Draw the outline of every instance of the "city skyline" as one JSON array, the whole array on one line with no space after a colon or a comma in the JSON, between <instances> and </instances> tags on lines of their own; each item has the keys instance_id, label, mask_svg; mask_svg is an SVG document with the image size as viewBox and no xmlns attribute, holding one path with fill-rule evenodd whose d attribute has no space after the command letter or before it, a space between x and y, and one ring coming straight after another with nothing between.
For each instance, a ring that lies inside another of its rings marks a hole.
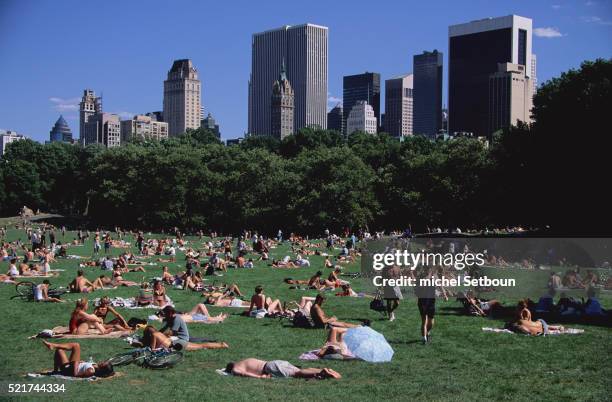
<instances>
[{"instance_id":1,"label":"city skyline","mask_svg":"<svg viewBox=\"0 0 612 402\"><path fill-rule=\"evenodd\" d=\"M319 11L284 3L268 4L259 11L250 4L219 5L200 5L192 2L190 7L178 7L167 14L168 23L160 27L148 22L135 30L131 21L134 16L163 18L166 14L153 2L150 7L110 2L100 17L112 12L114 17L106 21L113 30L91 31L87 38L79 38L78 28L81 21L94 10L94 6L75 2L50 3L36 2L23 3L8 1L0 5L0 33L5 41L0 50L4 63L0 69L0 87L4 96L0 100L0 128L17 131L39 141L45 141L54 122L62 114L75 135L78 129L78 101L84 88L91 88L104 97L104 111L117 114L123 119L162 109L163 84L170 62L184 58L192 59L199 72L202 88L202 105L214 115L225 139L242 136L247 127L247 85L251 61L251 34L286 25L310 23L329 27L329 67L328 110L342 99L342 76L374 71L381 73L381 80L412 72L412 57L428 49L438 49L444 53L444 78L443 105L448 106L448 26L480 19L515 14L531 18L534 24L533 52L538 56L538 85L570 68L576 68L582 60L611 56L612 46L607 39L611 31L612 9L608 1L588 5L584 2L566 3L553 1L534 4L514 2L493 5L479 0L457 6L451 2L435 2L416 9L398 2L376 9L324 4ZM117 59L107 58L103 64L86 55L92 50L84 42L96 41L96 51L115 50ZM363 17L366 12L374 22L385 20L385 24L371 24L374 28L364 31L350 22ZM193 24L202 18L194 9L206 14L231 15L231 21L217 17L206 24ZM59 51L66 54L61 63L49 54ZM54 16L62 16L62 26L51 25ZM401 10L410 11L410 23L398 24L406 19ZM451 11L440 14L440 7ZM352 18L344 18L348 12Z\"/></svg>"}]
</instances>

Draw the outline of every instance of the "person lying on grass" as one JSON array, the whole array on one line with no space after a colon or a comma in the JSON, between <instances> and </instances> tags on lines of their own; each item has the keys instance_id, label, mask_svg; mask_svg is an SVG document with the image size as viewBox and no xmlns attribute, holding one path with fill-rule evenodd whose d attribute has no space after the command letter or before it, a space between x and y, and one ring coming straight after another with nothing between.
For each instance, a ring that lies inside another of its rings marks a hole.
<instances>
[{"instance_id":1,"label":"person lying on grass","mask_svg":"<svg viewBox=\"0 0 612 402\"><path fill-rule=\"evenodd\" d=\"M211 324L222 323L228 316L228 314L221 313L216 316L211 316L208 311L205 305L199 302L191 311L185 313L177 312L185 322L186 323L200 323ZM158 320L162 321L162 313L160 312L156 315L158 316Z\"/></svg>"},{"instance_id":2,"label":"person lying on grass","mask_svg":"<svg viewBox=\"0 0 612 402\"><path fill-rule=\"evenodd\" d=\"M510 324L509 328L515 332L523 333L523 334L535 336L544 335L548 335L550 330L559 331L564 331L564 326L558 326L548 325L542 318L535 321L532 321L530 312L525 301L520 301L518 304L518 315L517 320Z\"/></svg>"},{"instance_id":3,"label":"person lying on grass","mask_svg":"<svg viewBox=\"0 0 612 402\"><path fill-rule=\"evenodd\" d=\"M80 335L88 334L90 328L94 328L98 330L100 334L107 334L115 330L124 330L120 325L112 325L107 329L103 324L103 319L93 314L87 313L88 307L88 301L86 297L81 299L77 300L75 308L71 314L69 325L69 330L71 334Z\"/></svg>"},{"instance_id":4,"label":"person lying on grass","mask_svg":"<svg viewBox=\"0 0 612 402\"><path fill-rule=\"evenodd\" d=\"M354 359L355 357L348 348L344 340L344 336L348 328L330 327L326 341L322 348L317 352L317 355L322 358L328 355L340 355L346 359Z\"/></svg>"},{"instance_id":5,"label":"person lying on grass","mask_svg":"<svg viewBox=\"0 0 612 402\"><path fill-rule=\"evenodd\" d=\"M236 362L232 362L228 363L225 369L225 373L241 376L255 378L286 378L323 379L340 379L341 375L337 372L329 368L299 368L286 361L281 360L265 361L253 358L249 358Z\"/></svg>"},{"instance_id":6,"label":"person lying on grass","mask_svg":"<svg viewBox=\"0 0 612 402\"><path fill-rule=\"evenodd\" d=\"M252 316L256 316L259 314L273 314L278 313L282 314L284 310L281 303L279 299L273 300L270 298L265 296L263 292L263 286L259 285L255 289L255 294L252 296L248 311L244 314Z\"/></svg>"},{"instance_id":7,"label":"person lying on grass","mask_svg":"<svg viewBox=\"0 0 612 402\"><path fill-rule=\"evenodd\" d=\"M106 296L100 299L99 305L95 308L93 314L102 319L102 323L106 329L114 329L131 330L126 320L122 316L121 314L117 312L111 304L110 298ZM108 315L109 312L115 317L107 323L104 323Z\"/></svg>"},{"instance_id":8,"label":"person lying on grass","mask_svg":"<svg viewBox=\"0 0 612 402\"><path fill-rule=\"evenodd\" d=\"M359 325L343 322L338 320L335 316L329 317L327 316L322 308L322 305L325 300L325 298L322 294L318 294L315 299L314 303L310 310L310 315L316 328L324 328L329 325L337 327L350 328L358 327Z\"/></svg>"},{"instance_id":9,"label":"person lying on grass","mask_svg":"<svg viewBox=\"0 0 612 402\"><path fill-rule=\"evenodd\" d=\"M110 363L104 362L96 363L81 361L81 349L79 343L53 343L43 340L43 344L50 350L54 350L54 363L53 374L57 374L65 376L85 378L94 376L103 378L114 375L113 367ZM70 356L67 356L66 351L70 351Z\"/></svg>"},{"instance_id":10,"label":"person lying on grass","mask_svg":"<svg viewBox=\"0 0 612 402\"><path fill-rule=\"evenodd\" d=\"M49 280L45 279L42 283L35 286L34 289L34 300L38 302L53 302L60 303L65 302L58 298L48 296L48 292L50 284Z\"/></svg>"},{"instance_id":11,"label":"person lying on grass","mask_svg":"<svg viewBox=\"0 0 612 402\"><path fill-rule=\"evenodd\" d=\"M170 306L166 306L162 311L164 326L160 331L149 325L145 328L142 341L144 345L154 349L162 347L167 348L171 347L177 350L182 350L189 351L203 349L221 349L230 347L224 342L217 342L197 343L191 342L187 325L181 315L177 314L174 308Z\"/></svg>"}]
</instances>

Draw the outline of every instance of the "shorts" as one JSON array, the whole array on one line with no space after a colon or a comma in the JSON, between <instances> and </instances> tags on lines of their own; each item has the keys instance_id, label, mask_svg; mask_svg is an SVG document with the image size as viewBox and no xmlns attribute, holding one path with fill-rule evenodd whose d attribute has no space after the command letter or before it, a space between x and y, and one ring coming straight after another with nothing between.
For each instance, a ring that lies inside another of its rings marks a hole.
<instances>
[{"instance_id":1,"label":"shorts","mask_svg":"<svg viewBox=\"0 0 612 402\"><path fill-rule=\"evenodd\" d=\"M538 319L538 321L540 321L542 325L543 330L542 335L548 335L549 333L548 324L542 319Z\"/></svg>"},{"instance_id":2,"label":"shorts","mask_svg":"<svg viewBox=\"0 0 612 402\"><path fill-rule=\"evenodd\" d=\"M243 307L243 304L241 299L240 299L234 298L236 299L232 299L229 306L232 307Z\"/></svg>"},{"instance_id":3,"label":"shorts","mask_svg":"<svg viewBox=\"0 0 612 402\"><path fill-rule=\"evenodd\" d=\"M197 321L201 322L206 321L208 320L208 316L205 315L200 313L196 313L191 315L193 321Z\"/></svg>"},{"instance_id":4,"label":"shorts","mask_svg":"<svg viewBox=\"0 0 612 402\"><path fill-rule=\"evenodd\" d=\"M281 378L285 378L294 377L295 375L300 369L290 363L286 361L280 360L275 360L267 362L264 366L263 371L264 374L268 374L274 377Z\"/></svg>"},{"instance_id":5,"label":"shorts","mask_svg":"<svg viewBox=\"0 0 612 402\"><path fill-rule=\"evenodd\" d=\"M180 351L183 350L183 351L186 350L187 347L189 342L186 340L179 338L174 339L174 337L171 338L172 346L173 348Z\"/></svg>"},{"instance_id":6,"label":"shorts","mask_svg":"<svg viewBox=\"0 0 612 402\"><path fill-rule=\"evenodd\" d=\"M435 315L435 303L436 299L434 298L419 298L418 301L418 308L421 315L421 316L425 316L426 315L432 319Z\"/></svg>"},{"instance_id":7,"label":"shorts","mask_svg":"<svg viewBox=\"0 0 612 402\"><path fill-rule=\"evenodd\" d=\"M252 317L261 318L265 317L265 315L269 312L265 309L258 309L250 311L250 315Z\"/></svg>"}]
</instances>

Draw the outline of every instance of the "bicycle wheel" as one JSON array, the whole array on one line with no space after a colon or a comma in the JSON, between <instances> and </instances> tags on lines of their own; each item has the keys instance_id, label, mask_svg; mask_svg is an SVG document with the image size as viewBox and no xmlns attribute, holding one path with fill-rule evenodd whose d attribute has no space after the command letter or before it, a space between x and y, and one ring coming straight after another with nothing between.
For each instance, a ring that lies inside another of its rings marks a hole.
<instances>
[{"instance_id":1,"label":"bicycle wheel","mask_svg":"<svg viewBox=\"0 0 612 402\"><path fill-rule=\"evenodd\" d=\"M114 366L121 366L130 364L140 358L145 353L141 350L134 350L129 352L118 354L112 357L108 361Z\"/></svg>"},{"instance_id":2,"label":"bicycle wheel","mask_svg":"<svg viewBox=\"0 0 612 402\"><path fill-rule=\"evenodd\" d=\"M19 282L16 286L16 290L17 294L23 298L28 299L33 299L33 295L34 291L33 289L35 285L33 282L25 281L27 282Z\"/></svg>"},{"instance_id":3,"label":"bicycle wheel","mask_svg":"<svg viewBox=\"0 0 612 402\"><path fill-rule=\"evenodd\" d=\"M146 361L146 367L153 369L159 369L170 368L176 365L181 362L185 358L182 352L173 351L156 356L154 356Z\"/></svg>"}]
</instances>

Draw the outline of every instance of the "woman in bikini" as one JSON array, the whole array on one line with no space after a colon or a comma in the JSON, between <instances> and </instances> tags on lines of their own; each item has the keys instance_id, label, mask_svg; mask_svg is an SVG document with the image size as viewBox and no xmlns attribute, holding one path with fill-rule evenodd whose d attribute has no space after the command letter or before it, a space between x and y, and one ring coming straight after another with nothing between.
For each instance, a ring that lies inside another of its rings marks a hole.
<instances>
[{"instance_id":1,"label":"woman in bikini","mask_svg":"<svg viewBox=\"0 0 612 402\"><path fill-rule=\"evenodd\" d=\"M107 329L104 327L102 319L95 315L87 313L88 305L87 297L77 300L75 308L71 315L69 323L69 330L72 335L82 335L87 334L90 328L95 328L102 334L106 334L112 331L112 329Z\"/></svg>"},{"instance_id":2,"label":"woman in bikini","mask_svg":"<svg viewBox=\"0 0 612 402\"><path fill-rule=\"evenodd\" d=\"M53 343L43 340L43 344L50 350L54 350L54 368L53 373L65 376L85 378L94 376L102 378L112 376L114 372L112 365L106 362L96 363L81 361L81 351L79 343ZM70 356L66 356L66 351L70 351Z\"/></svg>"},{"instance_id":3,"label":"woman in bikini","mask_svg":"<svg viewBox=\"0 0 612 402\"><path fill-rule=\"evenodd\" d=\"M99 306L95 308L93 314L102 319L102 323L106 329L117 330L129 330L130 328L126 320L111 306L110 299L107 295L100 300ZM106 323L104 323L109 312L116 318Z\"/></svg>"},{"instance_id":4,"label":"woman in bikini","mask_svg":"<svg viewBox=\"0 0 612 402\"><path fill-rule=\"evenodd\" d=\"M164 306L167 304L166 297L166 291L161 281L155 281L153 288L153 304L160 307Z\"/></svg>"}]
</instances>

